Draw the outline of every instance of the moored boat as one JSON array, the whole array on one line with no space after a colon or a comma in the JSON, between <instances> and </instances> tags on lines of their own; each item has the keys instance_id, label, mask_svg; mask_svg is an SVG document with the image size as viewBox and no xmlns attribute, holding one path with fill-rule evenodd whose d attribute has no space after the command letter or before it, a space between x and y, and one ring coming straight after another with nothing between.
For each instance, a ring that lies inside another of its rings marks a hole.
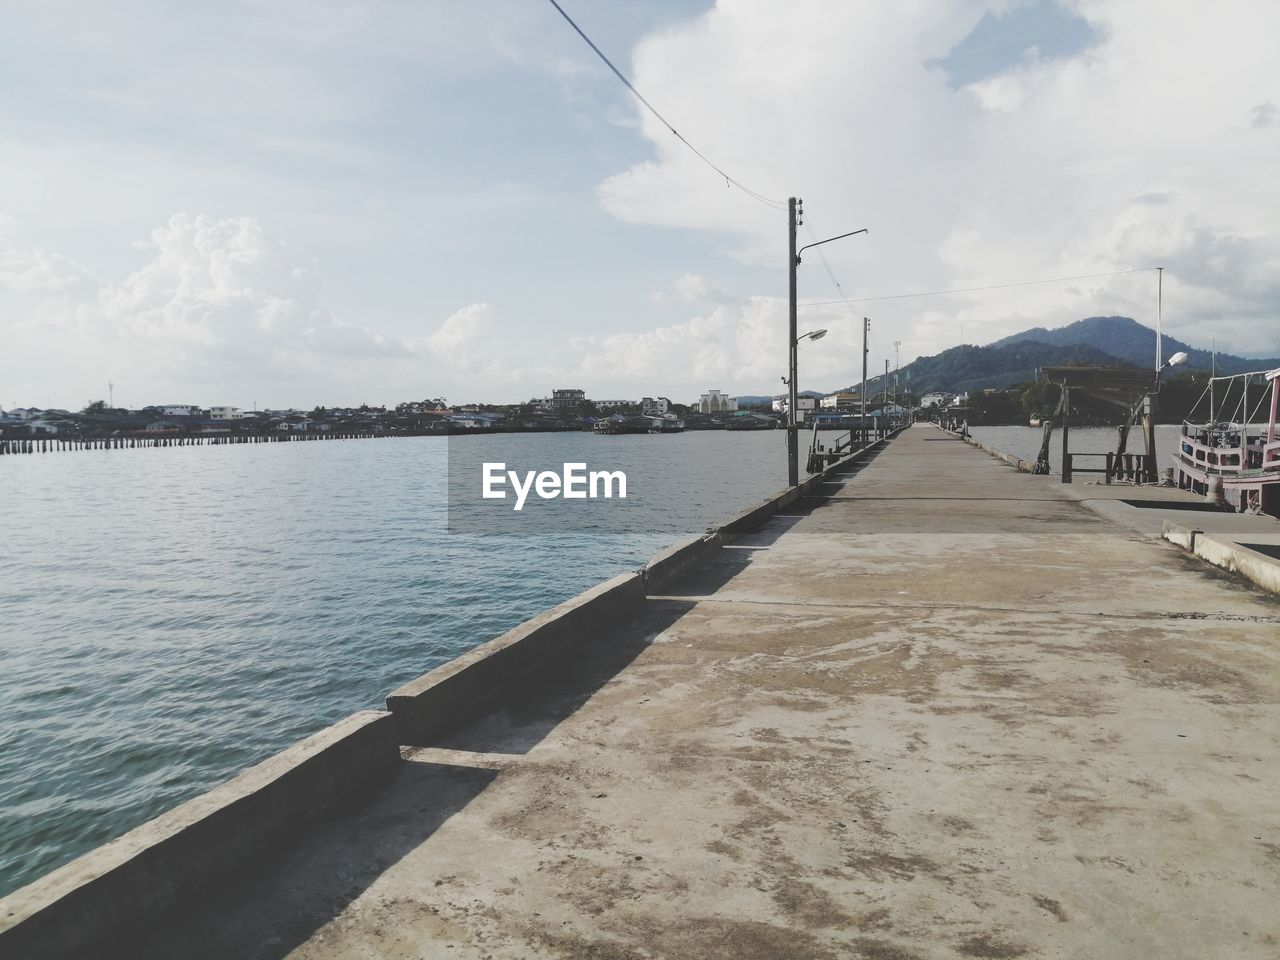
<instances>
[{"instance_id":1,"label":"moored boat","mask_svg":"<svg viewBox=\"0 0 1280 960\"><path fill-rule=\"evenodd\" d=\"M1206 392L1210 398L1210 416L1204 423L1184 422L1177 452L1174 458L1174 474L1178 488L1208 496L1221 490L1223 500L1237 511L1263 513L1280 517L1280 434L1277 430L1277 413L1280 406L1280 373L1279 369L1212 378ZM1248 408L1249 386L1259 378L1269 385L1269 390L1258 403L1268 401L1269 415L1265 426L1250 426L1251 412ZM1217 384L1226 383L1226 399L1230 399L1236 381L1240 381L1239 419L1219 419L1215 398Z\"/></svg>"}]
</instances>

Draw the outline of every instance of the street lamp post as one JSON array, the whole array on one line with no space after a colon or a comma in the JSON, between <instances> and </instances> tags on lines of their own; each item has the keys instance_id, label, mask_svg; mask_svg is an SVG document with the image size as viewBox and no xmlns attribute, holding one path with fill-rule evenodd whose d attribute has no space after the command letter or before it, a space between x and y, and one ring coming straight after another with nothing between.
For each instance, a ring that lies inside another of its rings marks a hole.
<instances>
[{"instance_id":1,"label":"street lamp post","mask_svg":"<svg viewBox=\"0 0 1280 960\"><path fill-rule=\"evenodd\" d=\"M799 423L798 410L797 359L799 342L806 339L813 341L821 339L828 331L824 328L802 334L791 343L791 363L789 383L788 416L789 444L789 484L793 486L798 482L798 435Z\"/></svg>"},{"instance_id":2,"label":"street lamp post","mask_svg":"<svg viewBox=\"0 0 1280 960\"><path fill-rule=\"evenodd\" d=\"M1179 365L1189 359L1186 352L1180 351L1156 367L1152 391L1146 396L1146 411L1144 429L1147 452L1147 460L1146 483L1157 483L1159 474L1156 458L1156 449L1155 436L1157 400L1161 385L1161 375L1164 370Z\"/></svg>"},{"instance_id":3,"label":"street lamp post","mask_svg":"<svg viewBox=\"0 0 1280 960\"><path fill-rule=\"evenodd\" d=\"M798 401L797 368L798 341L806 338L815 340L826 334L826 329L797 336L797 268L801 261L801 254L807 249L836 240L862 233L869 233L868 229L864 228L806 245L797 250L796 234L802 202L794 197L790 197L789 203L789 395L787 428L788 464L788 485L795 486L799 481L798 430L797 409Z\"/></svg>"}]
</instances>

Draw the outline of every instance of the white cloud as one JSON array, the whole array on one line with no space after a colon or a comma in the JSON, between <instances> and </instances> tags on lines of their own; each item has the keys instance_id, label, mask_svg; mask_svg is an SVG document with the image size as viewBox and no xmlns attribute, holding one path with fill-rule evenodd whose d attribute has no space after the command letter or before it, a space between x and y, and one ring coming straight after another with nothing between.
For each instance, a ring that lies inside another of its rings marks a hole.
<instances>
[{"instance_id":1,"label":"white cloud","mask_svg":"<svg viewBox=\"0 0 1280 960\"><path fill-rule=\"evenodd\" d=\"M677 279L675 286L678 293L683 300L690 301L704 297L710 292L710 288L704 277L698 274L686 273Z\"/></svg>"},{"instance_id":2,"label":"white cloud","mask_svg":"<svg viewBox=\"0 0 1280 960\"><path fill-rule=\"evenodd\" d=\"M641 332L574 338L572 347L581 354L574 375L585 382L618 384L620 388L651 392L661 385L675 398L694 396L712 386L745 393L778 390L788 362L786 301L772 297L754 297L735 305L723 304L683 322ZM846 361L860 335L845 310L807 310L804 330L825 326L832 332L819 344L801 344L801 380L804 390L850 383Z\"/></svg>"},{"instance_id":3,"label":"white cloud","mask_svg":"<svg viewBox=\"0 0 1280 960\"><path fill-rule=\"evenodd\" d=\"M434 395L504 400L574 384L601 394L773 390L785 364L785 218L728 187L620 88L551 10L503 0L495 8L436 0L373 13L367 3L280 3L265 13L237 0L232 12L158 16L155 6L27 4L10 21L0 46L30 48L30 69L0 97L6 124L0 179L0 217L0 383L21 403L73 403L94 379L139 385L125 402L192 397L208 402L340 403ZM822 247L851 298L1165 265L1165 328L1179 337L1236 351L1279 354L1280 71L1272 49L1280 8L1268 0L1165 4L1150 0L1061 0L1091 23L1097 44L1072 56L1041 57L1032 47L1002 73L957 91L936 66L988 12L999 16L1021 0L804 1L720 0L705 16L664 26L628 53L620 21L656 23L672 17L622 5L588 27L682 133L737 178L776 199L798 194L819 238L866 226L872 233ZM802 348L802 386L843 386L861 375L860 314L872 316L872 371L901 339L904 360L966 340L981 343L1025 327L1118 312L1154 321L1154 275L1140 274L937 298L803 308L802 328L830 327L828 338ZM807 254L798 278L805 301L837 297L818 258ZM132 250L128 244L178 208L218 212L215 217L177 217ZM631 129L645 139L636 164L613 159L635 145ZM267 222L307 250L270 237Z\"/></svg>"},{"instance_id":4,"label":"white cloud","mask_svg":"<svg viewBox=\"0 0 1280 960\"><path fill-rule=\"evenodd\" d=\"M1280 126L1273 124L1280 72L1270 38L1280 34L1280 7L1265 0L1170 5L1148 0L1080 0L1070 5L1092 24L1099 43L1071 57L1042 61L1033 49L1004 73L957 91L925 64L958 43L992 4L963 0L902 5L817 2L781 8L770 0L734 0L693 23L648 39L636 51L634 80L653 102L679 112L673 123L715 161L767 196L800 194L820 236L870 225L870 237L824 248L850 296L889 294L1164 265L1166 329L1199 343L1214 335L1238 352L1279 353L1280 180L1274 176ZM1149 324L1156 318L1153 274L1062 287L1031 287L941 299L866 304L880 321L879 356L891 354L891 339L902 339L907 357L953 345L963 322L969 342L992 340L1029 323L1057 326L1094 313L1126 312ZM745 263L776 263L783 222L722 183L651 118L642 125L657 156L603 181L599 192L606 209L628 221L724 231ZM801 269L801 293L829 292L820 270ZM1190 59L1184 38L1197 37ZM771 69L758 66L764 49Z\"/></svg>"},{"instance_id":5,"label":"white cloud","mask_svg":"<svg viewBox=\"0 0 1280 960\"><path fill-rule=\"evenodd\" d=\"M12 291L29 294L26 313L13 311L0 320L0 332L27 348L6 353L25 368L3 370L11 381L38 370L55 382L82 384L109 377L154 381L156 391L177 393L190 385L226 392L262 392L280 381L291 382L311 392L347 387L354 374L367 374L369 365L407 361L413 354L403 342L368 328L338 321L321 304L317 264L302 250L269 236L254 218L216 219L178 214L152 233L145 247L150 260L120 282L91 283L65 259L39 252L23 258L0 254L0 277ZM79 291L80 299L49 296ZM156 401L151 395L136 402Z\"/></svg>"},{"instance_id":6,"label":"white cloud","mask_svg":"<svg viewBox=\"0 0 1280 960\"><path fill-rule=\"evenodd\" d=\"M41 249L27 251L0 246L0 287L15 293L24 294L36 293L47 294L70 292L91 280L88 270L68 259Z\"/></svg>"},{"instance_id":7,"label":"white cloud","mask_svg":"<svg viewBox=\"0 0 1280 960\"><path fill-rule=\"evenodd\" d=\"M480 342L483 320L491 312L487 303L475 303L459 310L446 319L439 329L430 337L429 344L432 349L442 354L452 355L469 354L481 346Z\"/></svg>"}]
</instances>

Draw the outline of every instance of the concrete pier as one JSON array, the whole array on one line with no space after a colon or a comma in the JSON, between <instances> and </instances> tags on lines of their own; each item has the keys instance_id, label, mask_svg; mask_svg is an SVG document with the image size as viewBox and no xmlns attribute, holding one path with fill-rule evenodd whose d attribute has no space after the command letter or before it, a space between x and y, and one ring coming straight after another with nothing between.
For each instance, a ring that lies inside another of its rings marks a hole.
<instances>
[{"instance_id":1,"label":"concrete pier","mask_svg":"<svg viewBox=\"0 0 1280 960\"><path fill-rule=\"evenodd\" d=\"M1273 958L1280 954L1280 600L1195 558L1090 504L1086 488L1026 475L931 427L916 426L751 532L731 538L637 598L613 625L593 617L574 656L510 689L508 705L402 746L403 763L363 804L325 819L301 842L271 853L120 949L129 957L464 958L963 958L968 957Z\"/></svg>"}]
</instances>

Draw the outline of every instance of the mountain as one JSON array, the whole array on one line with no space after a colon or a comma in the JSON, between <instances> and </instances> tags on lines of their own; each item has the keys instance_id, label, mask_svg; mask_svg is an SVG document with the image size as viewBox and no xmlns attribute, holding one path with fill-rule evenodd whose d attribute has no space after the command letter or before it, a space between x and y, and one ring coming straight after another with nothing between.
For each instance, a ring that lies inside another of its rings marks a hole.
<instances>
[{"instance_id":1,"label":"mountain","mask_svg":"<svg viewBox=\"0 0 1280 960\"><path fill-rule=\"evenodd\" d=\"M1128 365L1114 356L1090 346L1081 344L1055 345L1026 340L995 346L962 345L930 357L921 357L900 369L898 377L900 386L916 395L937 391L958 393L986 388L997 388L1034 379L1038 368L1045 366L1077 365L1092 366L1121 366ZM882 376L868 383L871 392L881 389ZM858 389L859 383L849 389Z\"/></svg>"},{"instance_id":2,"label":"mountain","mask_svg":"<svg viewBox=\"0 0 1280 960\"><path fill-rule=\"evenodd\" d=\"M988 346L999 347L1013 343L1029 341L1058 346L1077 344L1087 345L1139 367L1154 366L1156 334L1154 330L1127 317L1113 316L1087 318L1054 330L1036 327L996 341ZM1189 354L1184 369L1209 370L1213 362L1212 351L1195 348L1175 338L1166 335L1161 342L1165 360L1180 350ZM1252 359L1219 352L1216 358L1216 368L1220 375L1280 367L1280 358Z\"/></svg>"},{"instance_id":3,"label":"mountain","mask_svg":"<svg viewBox=\"0 0 1280 960\"><path fill-rule=\"evenodd\" d=\"M1039 367L1070 365L1101 366L1128 366L1151 369L1155 356L1155 331L1127 317L1089 317L1053 331L1039 326L1004 338L986 346L962 345L928 357L921 357L899 370L899 384L915 395L936 391L959 393L975 389L998 388L1033 379ZM1180 350L1188 353L1188 361L1177 371L1209 370L1213 359L1211 352L1193 347L1173 337L1164 336L1162 346L1165 360ZM1219 375L1280 367L1280 358L1246 358L1218 352L1215 365ZM869 381L869 390L875 392L882 388L883 374ZM847 389L858 389L858 383Z\"/></svg>"}]
</instances>

